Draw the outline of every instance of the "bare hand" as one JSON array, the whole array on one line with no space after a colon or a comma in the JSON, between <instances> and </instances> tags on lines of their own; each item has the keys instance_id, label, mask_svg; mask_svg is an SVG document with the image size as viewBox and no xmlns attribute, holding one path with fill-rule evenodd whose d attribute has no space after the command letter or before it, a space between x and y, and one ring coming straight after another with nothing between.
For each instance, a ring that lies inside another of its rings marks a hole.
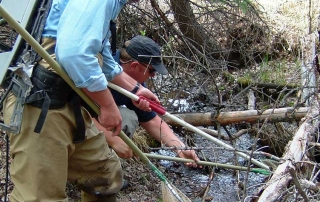
<instances>
[{"instance_id":1,"label":"bare hand","mask_svg":"<svg viewBox=\"0 0 320 202\"><path fill-rule=\"evenodd\" d=\"M160 103L160 102L157 96L152 93L149 89L145 88L142 86L140 86L140 88L138 92L135 94L138 96L143 96L149 99L158 103Z\"/></svg>"},{"instance_id":2,"label":"bare hand","mask_svg":"<svg viewBox=\"0 0 320 202\"><path fill-rule=\"evenodd\" d=\"M112 136L118 136L121 130L122 118L118 109L118 108L115 103L114 103L106 107L101 107L100 110L100 114L98 118L100 124L108 131L113 131Z\"/></svg>"},{"instance_id":3,"label":"bare hand","mask_svg":"<svg viewBox=\"0 0 320 202\"><path fill-rule=\"evenodd\" d=\"M108 131L113 131L112 136L115 136L119 134L121 130L122 117L121 116L118 108L114 101L114 100L111 93L108 89L105 89L101 91L92 92L85 88L81 89L98 105L100 106L100 114L98 118L99 123Z\"/></svg>"},{"instance_id":4,"label":"bare hand","mask_svg":"<svg viewBox=\"0 0 320 202\"><path fill-rule=\"evenodd\" d=\"M133 157L133 152L127 144L119 137L112 137L112 140L110 144L110 147L115 150L115 151L119 157L124 159L128 159Z\"/></svg>"},{"instance_id":5,"label":"bare hand","mask_svg":"<svg viewBox=\"0 0 320 202\"><path fill-rule=\"evenodd\" d=\"M157 96L156 96L148 89L141 86L139 90L136 95L139 96L143 96L149 99L158 103L160 103L160 102ZM139 102L133 101L133 104L140 109L144 111L152 111L152 110L149 105L149 102L146 100L140 100Z\"/></svg>"},{"instance_id":6,"label":"bare hand","mask_svg":"<svg viewBox=\"0 0 320 202\"><path fill-rule=\"evenodd\" d=\"M191 159L197 162L197 161L201 161L200 160L194 150L180 150L179 152L178 150L178 155L180 158ZM196 168L202 168L202 166L200 165L195 164L197 163L188 162L190 163L185 163L186 166Z\"/></svg>"},{"instance_id":7,"label":"bare hand","mask_svg":"<svg viewBox=\"0 0 320 202\"><path fill-rule=\"evenodd\" d=\"M143 100L141 98L139 102L135 101L133 101L133 104L138 108L144 111L146 111L151 112L152 110L149 105L149 102L147 100Z\"/></svg>"}]
</instances>

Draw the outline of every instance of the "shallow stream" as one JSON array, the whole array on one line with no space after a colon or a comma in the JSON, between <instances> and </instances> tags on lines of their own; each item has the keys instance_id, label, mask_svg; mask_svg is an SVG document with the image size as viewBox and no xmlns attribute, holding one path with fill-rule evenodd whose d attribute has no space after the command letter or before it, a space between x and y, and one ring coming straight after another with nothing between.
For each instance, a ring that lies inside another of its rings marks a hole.
<instances>
[{"instance_id":1,"label":"shallow stream","mask_svg":"<svg viewBox=\"0 0 320 202\"><path fill-rule=\"evenodd\" d=\"M246 171L237 171L229 169L214 167L205 167L202 169L189 168L180 163L164 160L160 160L159 164L166 170L166 174L168 178L174 185L191 199L196 202L201 201L205 198L205 201L218 201L225 202L250 201L254 194L262 184L267 176L266 175L250 172L249 171L248 176ZM211 141L197 134L192 134L192 139L197 148L207 148L197 152L198 156L201 158L211 162L224 164L235 165L235 153L222 148ZM250 150L255 143L249 134L245 134L234 141L234 145L232 147L239 150ZM175 153L167 150L160 150L154 153L169 156L175 156ZM237 161L238 166L247 166L247 160L238 156ZM238 131L234 128L226 128L232 134ZM189 107L191 106L185 101L179 102L181 110L181 103ZM265 157L255 155L254 158L258 160ZM228 136L227 135L226 131L222 129L222 135ZM213 168L213 172L212 179L210 179L210 173ZM224 141L225 143L230 145L230 142ZM185 142L184 137L179 137Z\"/></svg>"}]
</instances>

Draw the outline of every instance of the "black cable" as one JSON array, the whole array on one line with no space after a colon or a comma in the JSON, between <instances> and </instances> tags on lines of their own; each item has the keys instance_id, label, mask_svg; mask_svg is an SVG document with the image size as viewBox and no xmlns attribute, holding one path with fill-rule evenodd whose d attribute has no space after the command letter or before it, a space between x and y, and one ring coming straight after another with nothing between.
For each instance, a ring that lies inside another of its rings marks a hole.
<instances>
[{"instance_id":1,"label":"black cable","mask_svg":"<svg viewBox=\"0 0 320 202\"><path fill-rule=\"evenodd\" d=\"M8 187L9 179L9 139L7 134L5 134L6 138L5 137L6 141L6 170L5 185L5 191L4 202L7 202Z\"/></svg>"}]
</instances>

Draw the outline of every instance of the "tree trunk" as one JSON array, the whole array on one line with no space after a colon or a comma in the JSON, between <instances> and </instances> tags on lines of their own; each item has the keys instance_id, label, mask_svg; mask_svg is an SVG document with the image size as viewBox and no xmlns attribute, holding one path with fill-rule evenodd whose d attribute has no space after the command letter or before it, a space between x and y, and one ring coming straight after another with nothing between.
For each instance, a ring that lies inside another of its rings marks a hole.
<instances>
[{"instance_id":1,"label":"tree trunk","mask_svg":"<svg viewBox=\"0 0 320 202\"><path fill-rule=\"evenodd\" d=\"M288 107L290 108L269 109L264 111L254 110L241 111L227 112L222 112L219 114L213 113L215 112L209 113L194 113L176 114L172 114L182 119L188 123L195 126L216 126L218 122L222 125L227 125L233 123L238 123L242 122L253 123L261 122L265 121L266 118L268 122L283 122L298 121L302 118L306 116L308 110L309 109L305 107L294 110L294 108ZM165 116L164 119L169 125L176 126L180 125L167 118Z\"/></svg>"},{"instance_id":2,"label":"tree trunk","mask_svg":"<svg viewBox=\"0 0 320 202\"><path fill-rule=\"evenodd\" d=\"M180 30L184 35L189 42L201 52L205 52L206 47L208 47L212 50L216 50L214 51L210 51L212 56L216 59L220 58L220 53L216 52L221 50L221 49L218 44L213 44L215 43L211 40L211 37L207 36L206 32L202 25L198 23L198 21L195 16L189 0L170 0L171 5L175 19L176 20Z\"/></svg>"}]
</instances>

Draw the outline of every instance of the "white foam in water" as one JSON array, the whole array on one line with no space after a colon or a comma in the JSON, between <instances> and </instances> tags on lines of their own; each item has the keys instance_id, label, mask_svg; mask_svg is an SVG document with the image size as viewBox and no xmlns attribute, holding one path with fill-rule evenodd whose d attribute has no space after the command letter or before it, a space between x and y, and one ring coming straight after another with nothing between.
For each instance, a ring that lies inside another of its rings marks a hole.
<instances>
[{"instance_id":1,"label":"white foam in water","mask_svg":"<svg viewBox=\"0 0 320 202\"><path fill-rule=\"evenodd\" d=\"M183 112L187 111L188 107L189 109L189 104L186 99L178 99L180 100L175 100L172 105L177 108L178 108L178 112ZM172 102L173 100L174 99L169 99L169 102Z\"/></svg>"}]
</instances>

